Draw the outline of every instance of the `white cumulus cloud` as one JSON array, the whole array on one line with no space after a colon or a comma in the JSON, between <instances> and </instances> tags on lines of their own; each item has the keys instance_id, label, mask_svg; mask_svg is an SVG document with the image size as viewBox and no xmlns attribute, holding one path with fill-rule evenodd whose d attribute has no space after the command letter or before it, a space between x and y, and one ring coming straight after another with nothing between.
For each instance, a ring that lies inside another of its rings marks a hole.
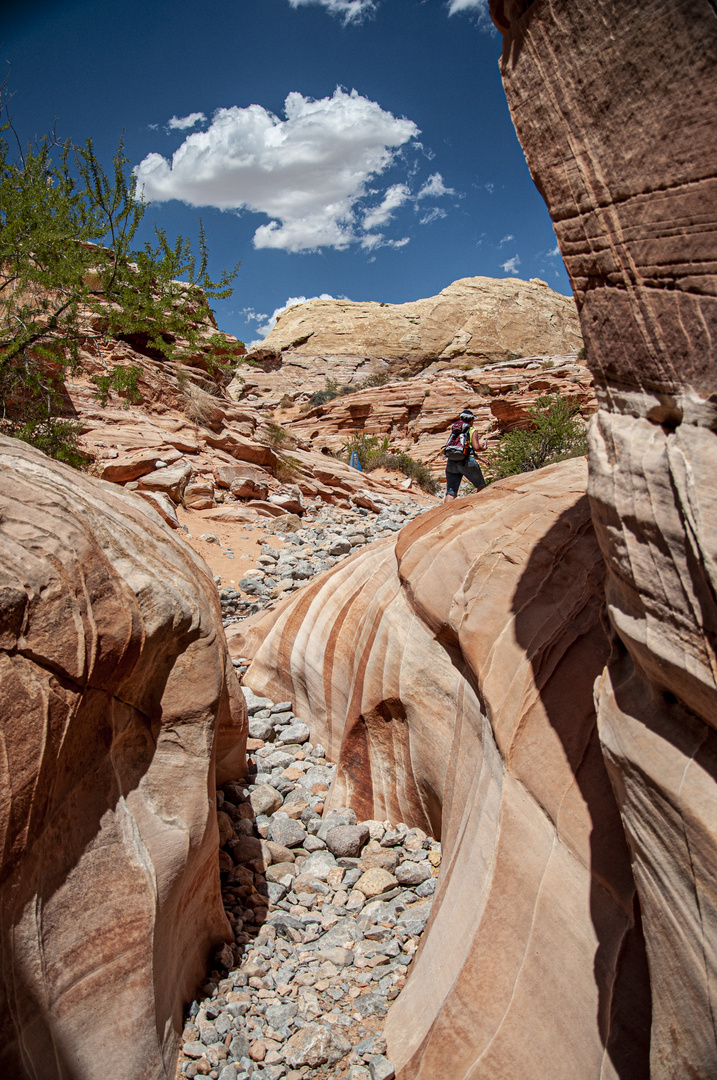
<instances>
[{"instance_id":1,"label":"white cumulus cloud","mask_svg":"<svg viewBox=\"0 0 717 1080\"><path fill-rule=\"evenodd\" d=\"M509 234L503 237L499 242L498 247L502 247L503 245L512 241L515 239L513 235Z\"/></svg>"},{"instance_id":2,"label":"white cumulus cloud","mask_svg":"<svg viewBox=\"0 0 717 1080\"><path fill-rule=\"evenodd\" d=\"M489 13L488 0L449 0L448 5L448 11L449 15L466 12L478 15L477 25L481 28L492 30L494 29Z\"/></svg>"},{"instance_id":3,"label":"white cumulus cloud","mask_svg":"<svg viewBox=\"0 0 717 1080\"><path fill-rule=\"evenodd\" d=\"M167 123L168 128L173 129L184 130L196 126L197 123L205 122L207 118L203 112L193 112L186 116L180 118L173 116Z\"/></svg>"},{"instance_id":4,"label":"white cumulus cloud","mask_svg":"<svg viewBox=\"0 0 717 1080\"><path fill-rule=\"evenodd\" d=\"M371 209L364 214L363 225L364 229L368 230L383 225L391 219L394 210L406 202L410 197L410 190L403 182L389 187L380 205Z\"/></svg>"},{"instance_id":5,"label":"white cumulus cloud","mask_svg":"<svg viewBox=\"0 0 717 1080\"><path fill-rule=\"evenodd\" d=\"M342 17L345 24L353 22L359 22L365 17L374 13L376 6L375 0L288 0L293 8L304 6L317 5L324 7L330 14Z\"/></svg>"},{"instance_id":6,"label":"white cumulus cloud","mask_svg":"<svg viewBox=\"0 0 717 1080\"><path fill-rule=\"evenodd\" d=\"M507 274L513 275L517 273L521 260L517 254L502 264L503 271Z\"/></svg>"},{"instance_id":7,"label":"white cumulus cloud","mask_svg":"<svg viewBox=\"0 0 717 1080\"><path fill-rule=\"evenodd\" d=\"M225 210L248 210L266 215L270 220L255 231L254 247L303 251L326 247L343 248L362 237L356 226L356 204L367 195L367 181L380 175L394 162L399 148L417 138L420 129L410 120L397 117L356 92L337 88L333 96L315 101L293 91L285 100L285 119L280 119L259 105L218 109L206 130L189 134L170 161L157 153L150 153L134 170L145 199L160 202L177 199L194 206L212 206Z\"/></svg>"},{"instance_id":8,"label":"white cumulus cloud","mask_svg":"<svg viewBox=\"0 0 717 1080\"><path fill-rule=\"evenodd\" d=\"M436 173L431 176L421 188L417 194L416 198L421 199L431 197L437 197L455 194L454 190L445 186L443 179L440 173Z\"/></svg>"},{"instance_id":9,"label":"white cumulus cloud","mask_svg":"<svg viewBox=\"0 0 717 1080\"><path fill-rule=\"evenodd\" d=\"M428 224L434 221L442 219L447 216L447 212L443 208L434 207L426 213L419 219L419 223L422 225Z\"/></svg>"}]
</instances>

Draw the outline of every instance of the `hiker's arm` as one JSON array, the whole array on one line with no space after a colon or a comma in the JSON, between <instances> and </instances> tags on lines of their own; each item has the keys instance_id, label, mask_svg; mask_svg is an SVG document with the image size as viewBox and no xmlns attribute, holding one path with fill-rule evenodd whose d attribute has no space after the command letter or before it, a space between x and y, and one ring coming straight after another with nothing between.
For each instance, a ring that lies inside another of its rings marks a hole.
<instances>
[{"instance_id":1,"label":"hiker's arm","mask_svg":"<svg viewBox=\"0 0 717 1080\"><path fill-rule=\"evenodd\" d=\"M480 451L485 451L487 443L487 436L479 436L477 431L474 430L471 442L473 451L476 457L484 464L489 464L484 458L480 456Z\"/></svg>"}]
</instances>

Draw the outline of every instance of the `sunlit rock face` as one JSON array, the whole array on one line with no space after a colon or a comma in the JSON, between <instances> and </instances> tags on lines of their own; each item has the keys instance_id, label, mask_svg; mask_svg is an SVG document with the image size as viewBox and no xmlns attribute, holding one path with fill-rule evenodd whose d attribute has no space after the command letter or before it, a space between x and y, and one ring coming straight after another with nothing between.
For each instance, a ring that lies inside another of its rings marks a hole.
<instances>
[{"instance_id":1,"label":"sunlit rock face","mask_svg":"<svg viewBox=\"0 0 717 1080\"><path fill-rule=\"evenodd\" d=\"M3 952L0 991L0 1075L9 1077L138 1079L173 1077L183 1006L204 976L213 946L232 937L221 904L217 855L218 835L214 803L215 765L219 782L245 772L246 711L226 653L217 593L205 564L177 541L142 499L51 461L24 443L0 438L0 681L2 688L0 931Z\"/></svg>"},{"instance_id":2,"label":"sunlit rock face","mask_svg":"<svg viewBox=\"0 0 717 1080\"><path fill-rule=\"evenodd\" d=\"M573 299L554 292L543 280L475 277L456 280L437 295L401 304L313 299L284 311L267 337L248 354L256 364L250 383L261 393L279 386L282 393L312 392L323 389L328 376L342 383L355 383L368 376L383 373L416 374L435 361L484 363L505 359L508 354L545 355L573 352L583 345Z\"/></svg>"},{"instance_id":3,"label":"sunlit rock face","mask_svg":"<svg viewBox=\"0 0 717 1080\"><path fill-rule=\"evenodd\" d=\"M352 805L360 816L404 821L442 836L444 859L431 921L406 989L388 1014L388 1050L401 1080L532 1078L567 1080L646 1075L649 999L645 957L624 835L597 738L593 686L609 655L604 623L604 565L590 519L583 458L501 482L477 495L426 513L402 530L397 540L379 541L311 584L266 619L267 632L245 679L258 694L293 700L297 713L312 717L312 735L339 764L328 805Z\"/></svg>"},{"instance_id":4,"label":"sunlit rock face","mask_svg":"<svg viewBox=\"0 0 717 1080\"><path fill-rule=\"evenodd\" d=\"M501 68L512 115L533 176L548 205L574 289L600 409L591 427L589 488L595 525L607 566L607 605L615 637L615 651L597 686L600 734L628 840L644 920L653 996L651 1071L654 1078L714 1075L717 1058L714 999L717 976L717 655L717 505L713 483L717 471L715 342L717 338L717 265L715 258L717 187L717 12L712 0L626 0L618 5L609 0L491 0L494 19L505 35Z\"/></svg>"}]
</instances>

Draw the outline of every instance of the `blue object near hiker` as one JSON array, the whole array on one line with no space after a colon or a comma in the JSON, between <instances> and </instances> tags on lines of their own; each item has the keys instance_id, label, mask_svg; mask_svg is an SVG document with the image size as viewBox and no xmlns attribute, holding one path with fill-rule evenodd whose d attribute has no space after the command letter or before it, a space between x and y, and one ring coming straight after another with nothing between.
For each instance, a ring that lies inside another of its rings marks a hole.
<instances>
[{"instance_id":1,"label":"blue object near hiker","mask_svg":"<svg viewBox=\"0 0 717 1080\"><path fill-rule=\"evenodd\" d=\"M357 452L353 451L350 457L349 465L360 471L363 471Z\"/></svg>"}]
</instances>

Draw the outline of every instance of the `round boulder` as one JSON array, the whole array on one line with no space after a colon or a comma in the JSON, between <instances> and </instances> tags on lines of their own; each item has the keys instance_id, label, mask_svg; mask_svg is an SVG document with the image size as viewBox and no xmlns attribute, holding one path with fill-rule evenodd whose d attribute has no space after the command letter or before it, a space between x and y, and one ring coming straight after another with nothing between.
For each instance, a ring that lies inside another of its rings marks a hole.
<instances>
[{"instance_id":1,"label":"round boulder","mask_svg":"<svg viewBox=\"0 0 717 1080\"><path fill-rule=\"evenodd\" d=\"M386 870L379 867L375 867L363 873L356 883L355 887L367 898L377 896L398 885L399 883L397 878Z\"/></svg>"},{"instance_id":2,"label":"round boulder","mask_svg":"<svg viewBox=\"0 0 717 1080\"><path fill-rule=\"evenodd\" d=\"M304 1024L301 1029L289 1038L284 1045L284 1061L292 1067L305 1066L315 1068L323 1064L336 1064L351 1050L351 1043L327 1026L316 1023Z\"/></svg>"},{"instance_id":3,"label":"round boulder","mask_svg":"<svg viewBox=\"0 0 717 1080\"><path fill-rule=\"evenodd\" d=\"M363 824L354 825L338 826L330 830L325 837L326 845L335 857L357 857L369 838L369 831L367 826Z\"/></svg>"},{"instance_id":4,"label":"round boulder","mask_svg":"<svg viewBox=\"0 0 717 1080\"><path fill-rule=\"evenodd\" d=\"M255 815L265 814L271 815L281 807L283 801L281 796L275 788L268 784L261 784L252 791L249 798L250 803Z\"/></svg>"},{"instance_id":5,"label":"round boulder","mask_svg":"<svg viewBox=\"0 0 717 1080\"><path fill-rule=\"evenodd\" d=\"M426 860L421 862L414 862L408 861L404 862L397 867L395 871L395 876L400 884L408 886L415 886L420 884L428 879L432 876L432 870L429 862Z\"/></svg>"},{"instance_id":6,"label":"round boulder","mask_svg":"<svg viewBox=\"0 0 717 1080\"><path fill-rule=\"evenodd\" d=\"M300 845L306 837L306 831L304 825L299 821L289 817L282 813L276 813L271 817L267 839L284 846L290 848Z\"/></svg>"}]
</instances>

